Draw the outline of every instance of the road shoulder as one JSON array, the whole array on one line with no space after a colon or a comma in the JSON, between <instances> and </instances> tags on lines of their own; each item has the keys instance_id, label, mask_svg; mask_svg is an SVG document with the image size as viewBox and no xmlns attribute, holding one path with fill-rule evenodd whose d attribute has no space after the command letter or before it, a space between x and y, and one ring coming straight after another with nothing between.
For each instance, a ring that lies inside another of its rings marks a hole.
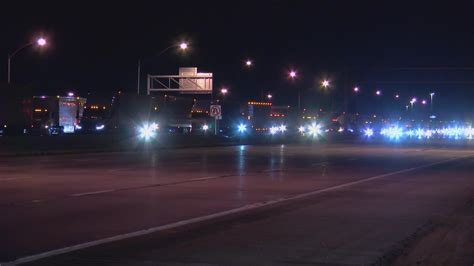
<instances>
[{"instance_id":1,"label":"road shoulder","mask_svg":"<svg viewBox=\"0 0 474 266\"><path fill-rule=\"evenodd\" d=\"M465 206L448 216L444 216L434 223L426 226L422 232L418 233L419 237L407 242L405 246L394 261L394 265L474 265L474 226L474 196Z\"/></svg>"}]
</instances>

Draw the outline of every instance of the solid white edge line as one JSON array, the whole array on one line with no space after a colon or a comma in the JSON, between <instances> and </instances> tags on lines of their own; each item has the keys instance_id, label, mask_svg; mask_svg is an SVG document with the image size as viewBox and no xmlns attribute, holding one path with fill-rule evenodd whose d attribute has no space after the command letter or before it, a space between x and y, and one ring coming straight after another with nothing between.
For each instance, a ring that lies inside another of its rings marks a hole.
<instances>
[{"instance_id":1,"label":"solid white edge line","mask_svg":"<svg viewBox=\"0 0 474 266\"><path fill-rule=\"evenodd\" d=\"M193 218L159 226L133 232L118 235L97 240L45 252L20 258L10 262L0 263L0 266L15 265L34 261L83 249L104 244L127 239L176 228L183 226L206 221L245 211L253 210L259 208L277 204L282 202L300 199L331 191L340 189L378 179L422 169L449 162L464 159L472 156L471 154L466 156L452 158L424 165L401 170L371 177L322 189L292 196L285 197L268 201L255 203L232 209L208 215Z\"/></svg>"}]
</instances>

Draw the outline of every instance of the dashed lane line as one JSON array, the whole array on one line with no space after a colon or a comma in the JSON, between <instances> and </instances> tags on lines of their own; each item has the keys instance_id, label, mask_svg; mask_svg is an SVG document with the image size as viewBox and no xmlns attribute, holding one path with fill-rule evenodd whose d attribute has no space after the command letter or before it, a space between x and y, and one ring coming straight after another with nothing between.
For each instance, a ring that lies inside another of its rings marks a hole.
<instances>
[{"instance_id":1,"label":"dashed lane line","mask_svg":"<svg viewBox=\"0 0 474 266\"><path fill-rule=\"evenodd\" d=\"M383 178L424 169L451 162L472 157L472 155L457 157L418 166L366 178L309 192L291 196L284 197L267 201L250 204L239 207L211 214L179 221L142 230L127 233L87 242L71 246L48 251L33 255L22 257L10 262L0 263L0 266L13 265L30 262L83 249L117 241L124 240L136 237L178 228L184 226L195 224L240 213L286 202L291 201L308 198L316 195L345 188Z\"/></svg>"}]
</instances>

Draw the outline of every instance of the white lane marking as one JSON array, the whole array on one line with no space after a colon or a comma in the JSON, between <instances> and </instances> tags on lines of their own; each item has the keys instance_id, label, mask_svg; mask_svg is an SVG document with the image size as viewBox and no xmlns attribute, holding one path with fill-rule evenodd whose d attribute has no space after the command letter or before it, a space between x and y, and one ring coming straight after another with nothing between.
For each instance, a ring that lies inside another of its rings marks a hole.
<instances>
[{"instance_id":1,"label":"white lane marking","mask_svg":"<svg viewBox=\"0 0 474 266\"><path fill-rule=\"evenodd\" d=\"M330 162L317 162L319 163L315 163L311 164L311 167L322 166L326 166L330 164Z\"/></svg>"},{"instance_id":2,"label":"white lane marking","mask_svg":"<svg viewBox=\"0 0 474 266\"><path fill-rule=\"evenodd\" d=\"M4 178L0 178L0 181L9 181L16 180L29 179L33 178L32 176L29 176L25 177L16 177Z\"/></svg>"},{"instance_id":3,"label":"white lane marking","mask_svg":"<svg viewBox=\"0 0 474 266\"><path fill-rule=\"evenodd\" d=\"M110 172L119 172L128 171L132 170L132 171L134 170L128 167L123 167L121 168L108 169L105 171Z\"/></svg>"},{"instance_id":4,"label":"white lane marking","mask_svg":"<svg viewBox=\"0 0 474 266\"><path fill-rule=\"evenodd\" d=\"M265 173L276 172L280 172L293 170L300 169L307 169L308 167L296 167L292 168L284 167L281 167L277 168L271 168L260 171L260 172ZM312 163L309 167L322 166L327 165L332 163L328 161L321 161L323 162Z\"/></svg>"},{"instance_id":5,"label":"white lane marking","mask_svg":"<svg viewBox=\"0 0 474 266\"><path fill-rule=\"evenodd\" d=\"M89 192L79 193L71 194L68 196L77 197L91 195L106 193L111 192L117 191L114 189L107 189L109 190L105 190Z\"/></svg>"},{"instance_id":6,"label":"white lane marking","mask_svg":"<svg viewBox=\"0 0 474 266\"><path fill-rule=\"evenodd\" d=\"M466 156L452 158L424 165L379 175L330 187L314 191L267 201L250 204L240 207L207 215L202 216L176 222L164 225L153 227L146 229L114 236L66 247L45 252L20 258L10 262L0 263L1 266L12 265L31 262L49 257L63 254L79 250L104 244L127 239L150 234L162 231L178 228L184 226L207 221L223 217L241 212L248 211L289 201L306 198L326 192L332 191L364 183L378 179L427 168L446 163L471 157L473 155L468 155Z\"/></svg>"},{"instance_id":7,"label":"white lane marking","mask_svg":"<svg viewBox=\"0 0 474 266\"><path fill-rule=\"evenodd\" d=\"M50 198L30 200L23 202L15 202L3 204L0 203L0 206L5 205L9 206L14 205L32 203L41 203L59 199L62 199L70 197L79 197L95 195L132 190L144 189L158 187L163 187L173 185L178 185L187 183L203 181L222 178L230 177L234 177L241 176L241 174L226 174L218 176L208 176L206 177L194 178L178 181L166 183L159 183L141 186L133 187L127 187L111 189L95 191L74 193L56 197Z\"/></svg>"},{"instance_id":8,"label":"white lane marking","mask_svg":"<svg viewBox=\"0 0 474 266\"><path fill-rule=\"evenodd\" d=\"M160 183L148 185L133 187L128 187L115 189L111 189L96 191L86 192L71 194L70 194L66 196L73 197L78 197L92 195L108 193L115 192L130 190L144 189L148 188L159 187L164 186L175 185L192 182L203 181L213 179L223 178L228 177L237 176L239 175L226 174L228 175L212 176L197 178L193 178L180 181L165 183Z\"/></svg>"}]
</instances>

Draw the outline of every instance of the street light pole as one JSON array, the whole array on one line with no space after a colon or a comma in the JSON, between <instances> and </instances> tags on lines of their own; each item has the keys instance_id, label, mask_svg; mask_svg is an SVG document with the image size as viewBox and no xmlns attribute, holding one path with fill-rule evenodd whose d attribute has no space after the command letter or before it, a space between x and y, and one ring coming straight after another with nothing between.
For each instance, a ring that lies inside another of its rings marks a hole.
<instances>
[{"instance_id":1,"label":"street light pole","mask_svg":"<svg viewBox=\"0 0 474 266\"><path fill-rule=\"evenodd\" d=\"M188 48L188 44L185 42L183 42L179 44L174 44L167 47L155 55L155 57L157 57L163 54L170 49L174 47L178 47L182 50L186 50ZM141 61L139 57L137 67L137 92L138 96L140 92L140 87L141 69Z\"/></svg>"},{"instance_id":2,"label":"street light pole","mask_svg":"<svg viewBox=\"0 0 474 266\"><path fill-rule=\"evenodd\" d=\"M14 56L22 50L26 48L35 44L35 43L40 46L42 46L46 45L46 41L44 38L40 38L35 41L36 42L31 42L24 45L16 49L15 51L8 55L7 66L7 83L10 84L11 82L11 61Z\"/></svg>"},{"instance_id":3,"label":"street light pole","mask_svg":"<svg viewBox=\"0 0 474 266\"><path fill-rule=\"evenodd\" d=\"M8 76L7 80L8 84L10 84L11 70L10 71L11 65L11 57L12 56L8 55Z\"/></svg>"},{"instance_id":4,"label":"street light pole","mask_svg":"<svg viewBox=\"0 0 474 266\"><path fill-rule=\"evenodd\" d=\"M140 80L141 72L140 74L141 68L141 63L140 59L138 59L137 74L137 95L139 95L140 91Z\"/></svg>"},{"instance_id":5,"label":"street light pole","mask_svg":"<svg viewBox=\"0 0 474 266\"><path fill-rule=\"evenodd\" d=\"M433 92L431 93L430 94L430 107L432 114L433 112L433 96L436 94Z\"/></svg>"},{"instance_id":6,"label":"street light pole","mask_svg":"<svg viewBox=\"0 0 474 266\"><path fill-rule=\"evenodd\" d=\"M298 110L300 113L301 109L301 99L300 94L301 96L300 88L298 87L297 91L297 95L298 99L297 97ZM291 70L288 75L291 80L294 80L297 76L297 75L296 71L292 70Z\"/></svg>"}]
</instances>

